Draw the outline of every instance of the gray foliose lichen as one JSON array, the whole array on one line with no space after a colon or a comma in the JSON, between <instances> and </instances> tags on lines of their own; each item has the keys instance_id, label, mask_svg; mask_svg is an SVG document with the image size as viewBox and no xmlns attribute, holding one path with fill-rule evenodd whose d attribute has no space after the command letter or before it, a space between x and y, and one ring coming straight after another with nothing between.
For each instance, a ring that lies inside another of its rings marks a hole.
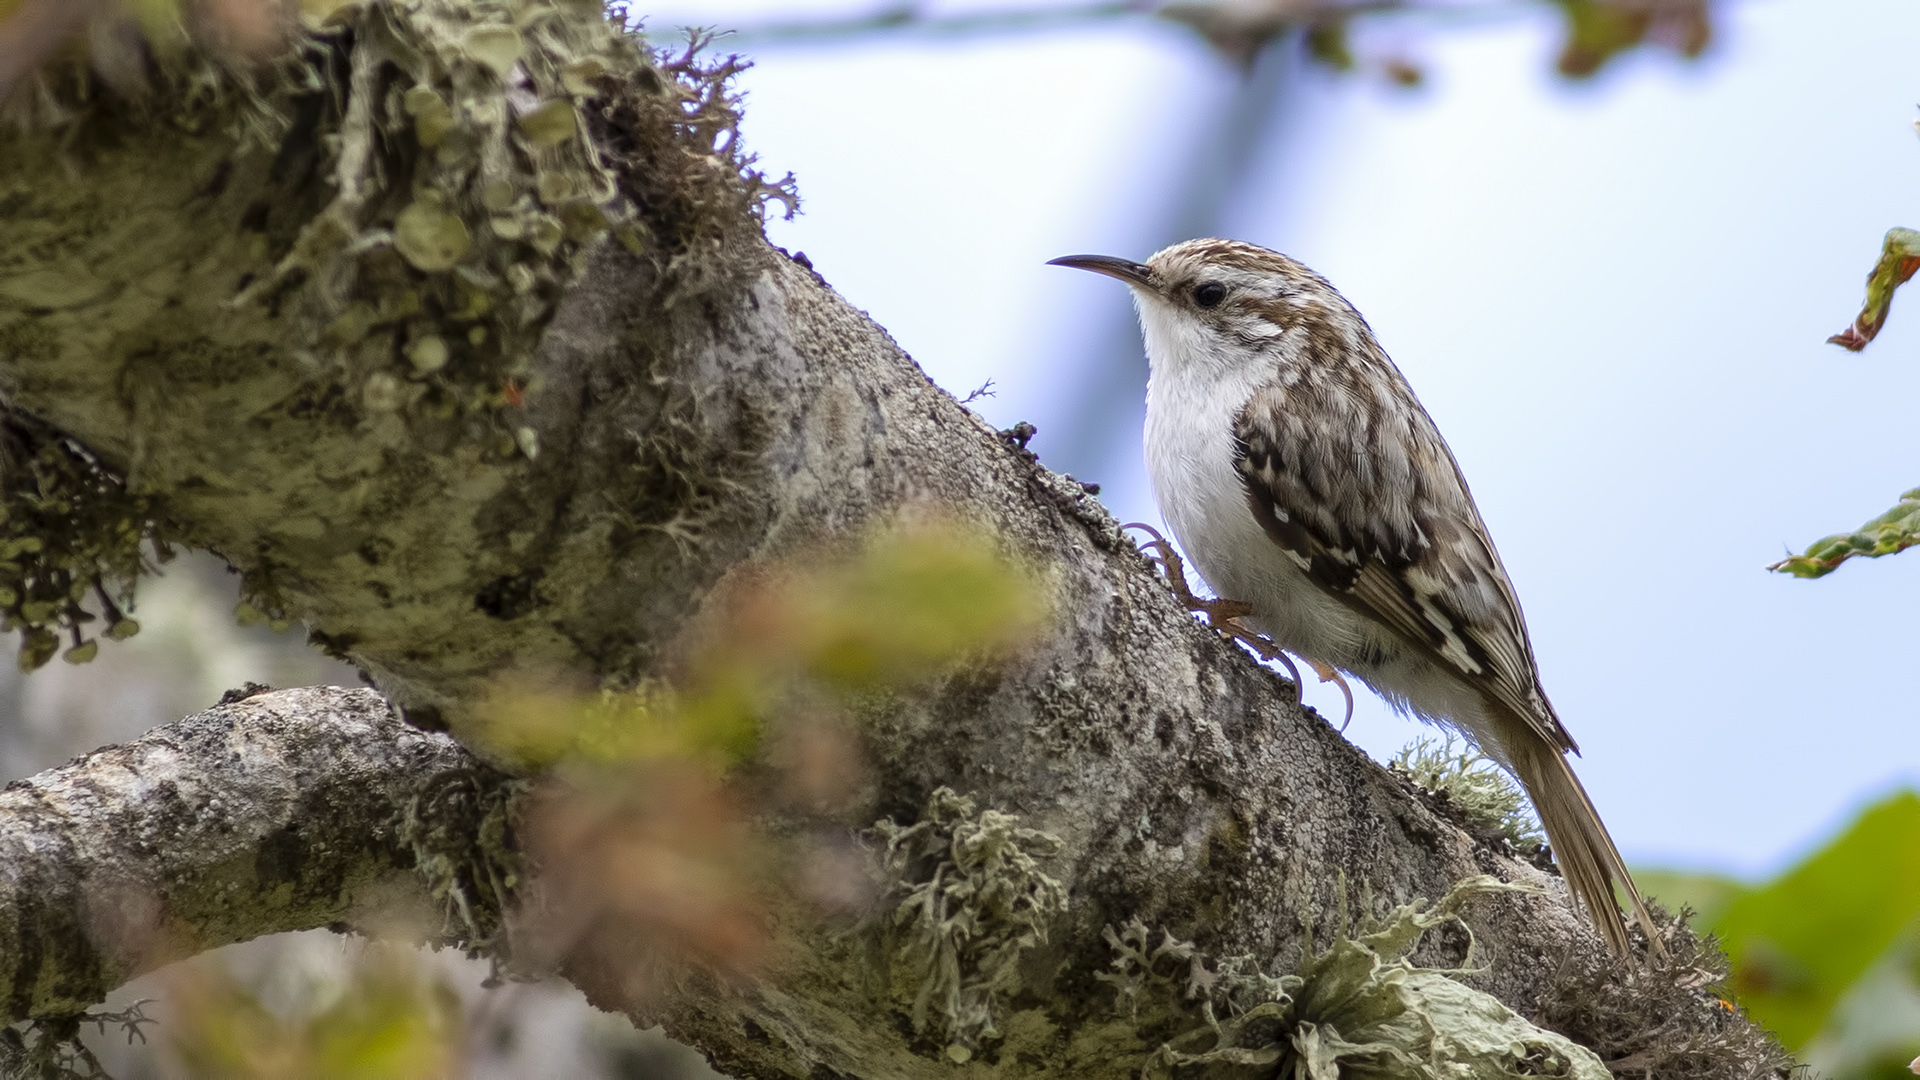
<instances>
[{"instance_id":1,"label":"gray foliose lichen","mask_svg":"<svg viewBox=\"0 0 1920 1080\"><path fill-rule=\"evenodd\" d=\"M1458 907L1476 894L1517 888L1484 876L1459 882L1437 906L1416 903L1397 907L1368 931L1350 936L1343 928L1325 951L1310 954L1289 975L1269 976L1247 955L1210 961L1190 943L1151 930L1136 920L1120 931L1106 930L1113 970L1096 976L1116 989L1118 1006L1139 1028L1176 1031L1150 1055L1141 1073L1144 1080L1219 1078L1466 1080L1505 1077L1565 1077L1574 1080L1608 1080L1610 1073L1594 1053L1555 1033L1533 1026L1496 999L1455 979L1461 972L1419 967L1406 958L1427 930L1458 919Z\"/></svg>"},{"instance_id":2,"label":"gray foliose lichen","mask_svg":"<svg viewBox=\"0 0 1920 1080\"><path fill-rule=\"evenodd\" d=\"M869 834L884 845L879 861L881 914L869 924L878 938L892 991L910 999L914 1031L938 1034L951 1061L968 1062L982 1043L1002 1037L995 1020L1000 1000L1021 987L1021 956L1047 940L1048 925L1066 909L1066 888L1041 870L1041 860L1059 851L1060 839L1019 825L1016 817L994 809L977 812L974 802L943 787L933 792L917 823L905 827L884 819Z\"/></svg>"}]
</instances>

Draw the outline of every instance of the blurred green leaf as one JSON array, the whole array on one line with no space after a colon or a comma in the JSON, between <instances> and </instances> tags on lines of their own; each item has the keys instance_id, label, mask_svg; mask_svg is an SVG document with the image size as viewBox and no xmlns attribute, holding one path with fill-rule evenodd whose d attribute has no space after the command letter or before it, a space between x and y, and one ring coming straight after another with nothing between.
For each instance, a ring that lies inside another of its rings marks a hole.
<instances>
[{"instance_id":1,"label":"blurred green leaf","mask_svg":"<svg viewBox=\"0 0 1920 1080\"><path fill-rule=\"evenodd\" d=\"M1330 21L1311 25L1306 32L1305 43L1309 56L1336 70L1345 71L1354 69L1355 59L1350 47L1346 23L1342 21Z\"/></svg>"},{"instance_id":2,"label":"blurred green leaf","mask_svg":"<svg viewBox=\"0 0 1920 1080\"><path fill-rule=\"evenodd\" d=\"M463 1012L461 1001L450 985L405 953L381 951L361 967L356 982L333 1006L312 1020L306 1037L312 1048L312 1074L321 1077L354 1077L369 1080L409 1080L450 1075L462 1032Z\"/></svg>"},{"instance_id":3,"label":"blurred green leaf","mask_svg":"<svg viewBox=\"0 0 1920 1080\"><path fill-rule=\"evenodd\" d=\"M1635 869L1633 878L1643 894L1658 900L1662 905L1676 912L1684 906L1694 913L1693 926L1711 928L1731 903L1752 890L1747 884L1723 875L1670 870L1649 870Z\"/></svg>"},{"instance_id":4,"label":"blurred green leaf","mask_svg":"<svg viewBox=\"0 0 1920 1080\"><path fill-rule=\"evenodd\" d=\"M1868 522L1852 533L1829 536L1814 543L1803 553L1770 565L1768 569L1802 578L1818 578L1831 572L1848 559L1856 557L1874 558L1897 553L1920 544L1920 487L1904 493L1895 507Z\"/></svg>"},{"instance_id":5,"label":"blurred green leaf","mask_svg":"<svg viewBox=\"0 0 1920 1080\"><path fill-rule=\"evenodd\" d=\"M1733 963L1728 984L1751 1017L1774 1032L1790 1050L1802 1046L1819 1031L1843 993L1883 955L1920 912L1920 795L1905 790L1870 807L1835 840L1773 882L1736 895L1707 927L1719 935Z\"/></svg>"},{"instance_id":6,"label":"blurred green leaf","mask_svg":"<svg viewBox=\"0 0 1920 1080\"><path fill-rule=\"evenodd\" d=\"M567 759L601 763L682 760L725 771L756 753L767 724L778 714L800 715L868 693L908 689L967 660L989 657L1030 636L1046 612L1043 587L1035 577L1003 559L987 536L951 522L941 521L879 531L852 557L774 567L727 599L730 610L704 647L688 660L677 686L585 695L522 673L502 679L483 711L481 737L508 759L539 769Z\"/></svg>"},{"instance_id":7,"label":"blurred green leaf","mask_svg":"<svg viewBox=\"0 0 1920 1080\"><path fill-rule=\"evenodd\" d=\"M1702 0L1675 2L1671 0L1555 0L1566 14L1567 36L1556 64L1560 73L1570 78L1585 78L1594 75L1615 56L1645 44L1659 44L1690 58L1699 55L1710 41L1712 29L1708 4Z\"/></svg>"},{"instance_id":8,"label":"blurred green leaf","mask_svg":"<svg viewBox=\"0 0 1920 1080\"><path fill-rule=\"evenodd\" d=\"M969 653L1001 647L1028 635L1043 614L1035 581L1001 559L987 538L951 525L925 525L880 533L862 556L839 568L815 575L794 590L788 633L810 675L826 683L854 691L915 682Z\"/></svg>"},{"instance_id":9,"label":"blurred green leaf","mask_svg":"<svg viewBox=\"0 0 1920 1080\"><path fill-rule=\"evenodd\" d=\"M1837 344L1851 351L1860 351L1877 336L1887 319L1894 293L1920 269L1920 232L1903 228L1893 228L1885 235L1881 256L1868 277L1866 301L1851 327L1827 339L1830 343Z\"/></svg>"},{"instance_id":10,"label":"blurred green leaf","mask_svg":"<svg viewBox=\"0 0 1920 1080\"><path fill-rule=\"evenodd\" d=\"M315 1011L300 1009L285 1017L265 1007L253 991L216 962L203 959L177 970L170 989L180 1015L166 1030L172 1051L191 1075L236 1080L324 1080L351 1076L357 1080L428 1080L455 1075L465 1033L462 1003L443 977L409 951L370 945L349 968L344 984L330 988L331 1005Z\"/></svg>"}]
</instances>

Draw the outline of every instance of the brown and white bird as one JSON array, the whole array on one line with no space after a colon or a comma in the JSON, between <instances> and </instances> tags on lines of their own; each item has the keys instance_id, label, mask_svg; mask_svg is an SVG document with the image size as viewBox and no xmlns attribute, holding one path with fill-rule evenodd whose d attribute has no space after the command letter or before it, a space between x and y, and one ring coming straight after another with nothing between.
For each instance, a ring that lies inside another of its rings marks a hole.
<instances>
[{"instance_id":1,"label":"brown and white bird","mask_svg":"<svg viewBox=\"0 0 1920 1080\"><path fill-rule=\"evenodd\" d=\"M1351 673L1401 710L1465 735L1520 780L1538 813L1565 878L1614 952L1625 955L1629 942L1611 885L1620 883L1655 951L1662 951L1651 919L1611 838L1565 756L1578 748L1543 692L1518 599L1456 463L1433 422L1358 312L1328 282L1292 258L1251 244L1203 238L1168 247L1143 264L1106 256L1067 256L1051 262L1115 277L1130 286L1140 316L1150 367L1145 437L1147 463L1161 513L1190 559L1218 595L1252 607L1247 621L1287 652Z\"/></svg>"}]
</instances>

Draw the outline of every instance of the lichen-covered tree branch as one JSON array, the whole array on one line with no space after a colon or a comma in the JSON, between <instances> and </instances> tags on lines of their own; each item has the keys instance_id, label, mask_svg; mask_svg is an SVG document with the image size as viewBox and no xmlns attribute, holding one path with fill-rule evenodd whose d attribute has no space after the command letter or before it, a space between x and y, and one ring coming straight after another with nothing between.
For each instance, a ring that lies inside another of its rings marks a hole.
<instances>
[{"instance_id":1,"label":"lichen-covered tree branch","mask_svg":"<svg viewBox=\"0 0 1920 1080\"><path fill-rule=\"evenodd\" d=\"M243 617L305 623L316 645L359 666L378 689L251 696L39 777L0 796L0 978L13 1020L70 1018L122 979L186 954L273 931L325 926L453 940L521 973L570 978L601 1007L659 1023L738 1076L1334 1076L1343 1063L1398 1074L1771 1076L1782 1059L1711 991L1717 954L1670 927L1671 966L1609 960L1538 849L1446 787L1375 766L1297 698L1297 688L1190 618L1097 500L935 387L885 333L762 235L762 216L795 196L757 172L738 139L731 61L655 53L585 0L395 0L255 26L184 16L117 61L98 52L132 27L95 26L93 57L52 54L12 90L0 139L0 386L4 391L0 606L24 636L23 664L80 661L135 630L139 574L171 545L210 549L244 575Z\"/></svg>"}]
</instances>

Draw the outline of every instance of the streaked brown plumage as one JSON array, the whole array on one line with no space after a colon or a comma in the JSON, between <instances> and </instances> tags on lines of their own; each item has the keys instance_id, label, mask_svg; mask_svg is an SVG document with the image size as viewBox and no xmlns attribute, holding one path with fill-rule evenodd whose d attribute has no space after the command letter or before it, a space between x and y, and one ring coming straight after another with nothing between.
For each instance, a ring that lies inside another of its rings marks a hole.
<instances>
[{"instance_id":1,"label":"streaked brown plumage","mask_svg":"<svg viewBox=\"0 0 1920 1080\"><path fill-rule=\"evenodd\" d=\"M1464 734L1517 777L1535 806L1569 886L1615 953L1626 953L1629 941L1612 890L1618 881L1656 952L1661 944L1623 861L1564 755L1578 749L1542 690L1520 605L1457 465L1439 432L1358 312L1323 279L1288 256L1232 240L1195 240L1166 249L1146 263L1076 255L1055 262L1115 276L1133 288L1151 363L1146 441L1149 468L1164 518L1202 575L1220 596L1252 605L1251 622L1283 649L1353 674L1401 709Z\"/></svg>"}]
</instances>

